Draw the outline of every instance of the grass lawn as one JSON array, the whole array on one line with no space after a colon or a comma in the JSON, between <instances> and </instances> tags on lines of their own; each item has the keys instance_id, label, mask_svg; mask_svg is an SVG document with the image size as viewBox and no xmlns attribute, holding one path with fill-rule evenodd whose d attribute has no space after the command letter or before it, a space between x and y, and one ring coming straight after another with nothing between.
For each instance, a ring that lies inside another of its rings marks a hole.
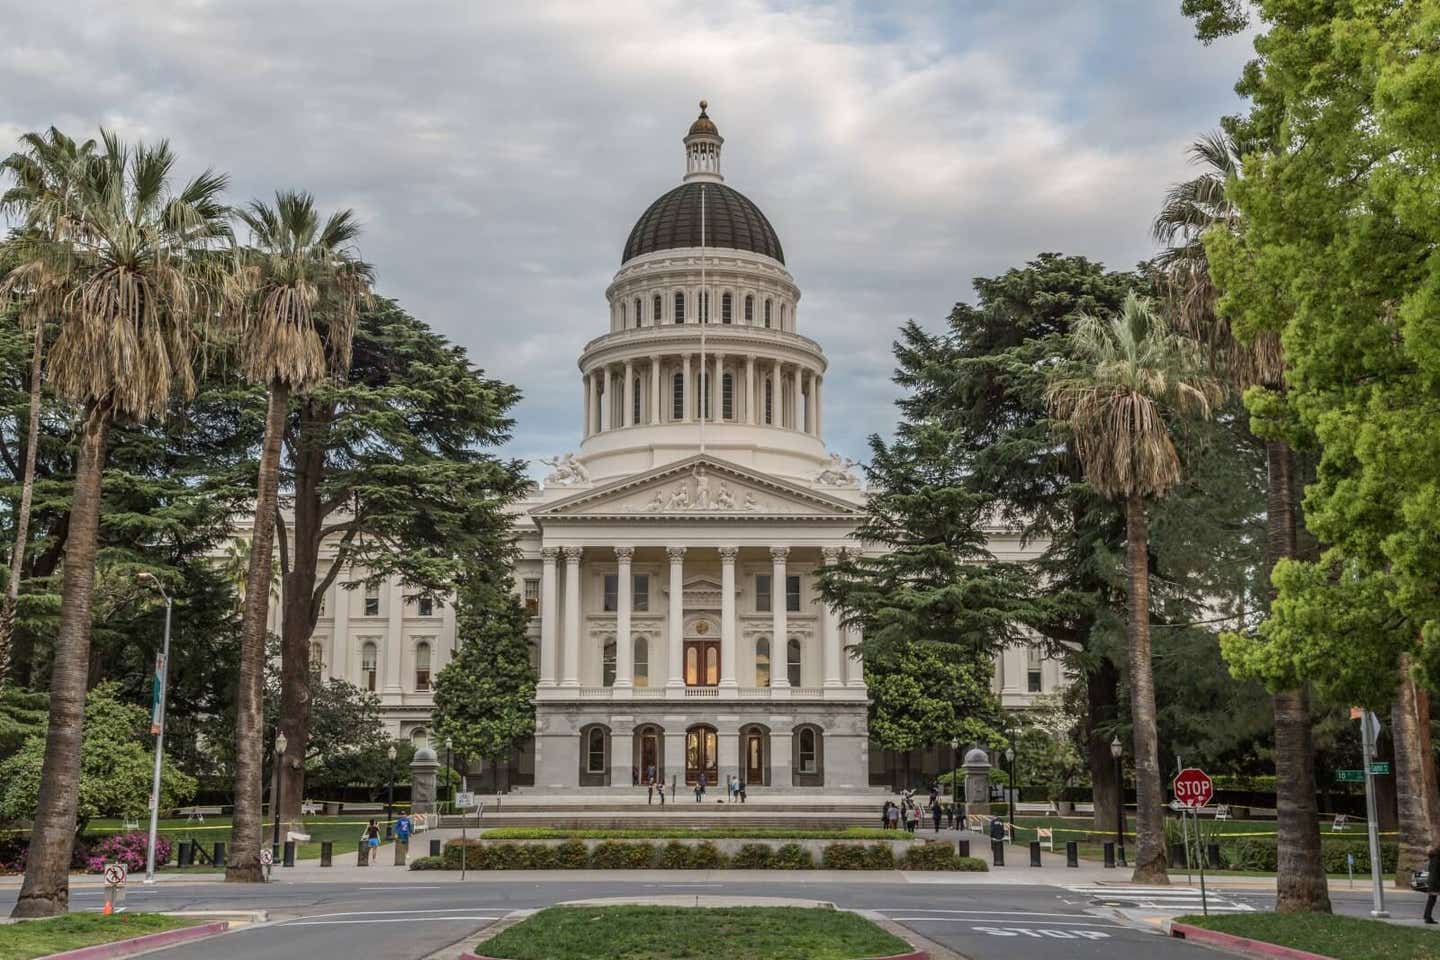
<instances>
[{"instance_id":1,"label":"grass lawn","mask_svg":"<svg viewBox=\"0 0 1440 960\"><path fill-rule=\"evenodd\" d=\"M839 840L914 840L912 836L902 831L888 831L877 828L853 827L826 829L759 828L728 827L708 828L580 829L514 827L485 829L482 837L487 840L556 840L579 839L622 840L674 839Z\"/></svg>"},{"instance_id":2,"label":"grass lawn","mask_svg":"<svg viewBox=\"0 0 1440 960\"><path fill-rule=\"evenodd\" d=\"M855 960L896 955L910 950L906 943L855 914L825 909L791 908L711 908L610 906L602 907L554 907L542 911L477 946L476 953L513 960L685 960L702 957L742 957L748 960Z\"/></svg>"},{"instance_id":3,"label":"grass lawn","mask_svg":"<svg viewBox=\"0 0 1440 960\"><path fill-rule=\"evenodd\" d=\"M97 914L69 914L65 916L0 925L0 960L27 960L90 945L111 942L194 925L198 920L157 914L125 913L107 917Z\"/></svg>"},{"instance_id":4,"label":"grass lawn","mask_svg":"<svg viewBox=\"0 0 1440 960\"><path fill-rule=\"evenodd\" d=\"M311 841L297 845L297 859L319 859L321 841L333 841L335 856L355 852L360 837L369 820L361 815L347 815L339 817L306 817L304 830L311 835ZM178 856L178 844L183 840L196 841L208 854L216 841L228 843L231 826L230 817L207 817L204 823L191 823L182 818L159 820L158 832L168 838L177 849L172 855L171 866ZM123 820L97 819L86 824L86 835L92 837L125 832ZM267 846L273 835L273 821L267 821L263 840ZM148 821L141 821L140 831L148 830ZM382 815L377 818L383 830L386 822ZM207 868L197 864L197 872Z\"/></svg>"},{"instance_id":5,"label":"grass lawn","mask_svg":"<svg viewBox=\"0 0 1440 960\"><path fill-rule=\"evenodd\" d=\"M1440 934L1425 928L1399 926L1365 918L1332 915L1255 913L1235 915L1178 917L1177 922L1260 940L1343 960L1433 960L1440 957Z\"/></svg>"}]
</instances>

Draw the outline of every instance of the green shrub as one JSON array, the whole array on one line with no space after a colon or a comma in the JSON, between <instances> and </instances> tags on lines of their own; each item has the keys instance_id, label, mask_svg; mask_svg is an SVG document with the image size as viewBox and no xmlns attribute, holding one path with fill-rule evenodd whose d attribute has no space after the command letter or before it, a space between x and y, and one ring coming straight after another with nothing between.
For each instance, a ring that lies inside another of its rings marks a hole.
<instances>
[{"instance_id":1,"label":"green shrub","mask_svg":"<svg viewBox=\"0 0 1440 960\"><path fill-rule=\"evenodd\" d=\"M714 843L709 841L705 841L690 847L689 866L694 869L716 869L725 865L725 857Z\"/></svg>"},{"instance_id":2,"label":"green shrub","mask_svg":"<svg viewBox=\"0 0 1440 960\"><path fill-rule=\"evenodd\" d=\"M554 861L554 867L561 869L585 869L589 864L589 855L586 845L581 840L570 840L553 847Z\"/></svg>"},{"instance_id":3,"label":"green shrub","mask_svg":"<svg viewBox=\"0 0 1440 960\"><path fill-rule=\"evenodd\" d=\"M1227 869L1271 872L1278 868L1277 840L1271 836L1219 840L1222 867ZM1370 868L1368 844L1361 840L1325 840L1321 845L1323 866L1327 873L1344 873L1348 870L1347 855L1355 855L1355 873L1368 872ZM1398 846L1394 843L1381 843L1382 872L1391 873L1396 869Z\"/></svg>"},{"instance_id":4,"label":"green shrub","mask_svg":"<svg viewBox=\"0 0 1440 960\"><path fill-rule=\"evenodd\" d=\"M601 869L642 869L650 867L655 859L655 847L647 843L637 843L606 841L595 846L590 853L590 866Z\"/></svg>"},{"instance_id":5,"label":"green shrub","mask_svg":"<svg viewBox=\"0 0 1440 960\"><path fill-rule=\"evenodd\" d=\"M681 869L688 868L690 864L690 853L687 845L678 841L672 841L660 849L657 859L657 866L664 869Z\"/></svg>"},{"instance_id":6,"label":"green shrub","mask_svg":"<svg viewBox=\"0 0 1440 960\"><path fill-rule=\"evenodd\" d=\"M814 865L812 853L808 848L796 843L788 843L782 845L773 852L771 863L772 869L811 869Z\"/></svg>"},{"instance_id":7,"label":"green shrub","mask_svg":"<svg viewBox=\"0 0 1440 960\"><path fill-rule=\"evenodd\" d=\"M730 867L738 869L767 869L771 867L774 857L774 853L769 845L757 843L748 843L741 846L740 850L731 858Z\"/></svg>"},{"instance_id":8,"label":"green shrub","mask_svg":"<svg viewBox=\"0 0 1440 960\"><path fill-rule=\"evenodd\" d=\"M955 860L955 865L953 869L963 872L988 872L989 868L986 862L982 859L974 857L961 857L957 856Z\"/></svg>"},{"instance_id":9,"label":"green shrub","mask_svg":"<svg viewBox=\"0 0 1440 960\"><path fill-rule=\"evenodd\" d=\"M528 844L498 843L485 846L484 864L480 869L495 870L529 869L533 863L532 852L535 846Z\"/></svg>"},{"instance_id":10,"label":"green shrub","mask_svg":"<svg viewBox=\"0 0 1440 960\"><path fill-rule=\"evenodd\" d=\"M558 869L556 847L544 844L530 844L530 869Z\"/></svg>"},{"instance_id":11,"label":"green shrub","mask_svg":"<svg viewBox=\"0 0 1440 960\"><path fill-rule=\"evenodd\" d=\"M953 870L957 855L955 850L948 842L917 844L906 851L901 862L901 868L912 870Z\"/></svg>"},{"instance_id":12,"label":"green shrub","mask_svg":"<svg viewBox=\"0 0 1440 960\"><path fill-rule=\"evenodd\" d=\"M447 865L443 856L423 856L410 861L409 866L409 870L440 870L447 869Z\"/></svg>"},{"instance_id":13,"label":"green shrub","mask_svg":"<svg viewBox=\"0 0 1440 960\"><path fill-rule=\"evenodd\" d=\"M443 857L447 869L460 869L462 865L462 846L464 854L464 863L467 868L474 869L486 869L482 865L486 858L486 845L479 840L463 840L449 840L444 846Z\"/></svg>"},{"instance_id":14,"label":"green shrub","mask_svg":"<svg viewBox=\"0 0 1440 960\"><path fill-rule=\"evenodd\" d=\"M823 851L822 866L828 869L853 870L869 870L894 869L895 865L893 853L888 844L877 844L873 845L836 843L827 845Z\"/></svg>"}]
</instances>

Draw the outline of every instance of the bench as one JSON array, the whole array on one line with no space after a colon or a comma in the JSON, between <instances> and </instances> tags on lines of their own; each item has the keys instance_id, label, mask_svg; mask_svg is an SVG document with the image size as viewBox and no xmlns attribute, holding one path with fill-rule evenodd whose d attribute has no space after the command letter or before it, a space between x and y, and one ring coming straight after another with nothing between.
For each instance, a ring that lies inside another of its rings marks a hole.
<instances>
[{"instance_id":1,"label":"bench","mask_svg":"<svg viewBox=\"0 0 1440 960\"><path fill-rule=\"evenodd\" d=\"M301 808L302 815L306 816L317 815L321 813L324 808L324 804L314 801L302 801Z\"/></svg>"},{"instance_id":2,"label":"bench","mask_svg":"<svg viewBox=\"0 0 1440 960\"><path fill-rule=\"evenodd\" d=\"M345 803L342 807L342 813L382 813L385 808L384 804L378 803Z\"/></svg>"}]
</instances>

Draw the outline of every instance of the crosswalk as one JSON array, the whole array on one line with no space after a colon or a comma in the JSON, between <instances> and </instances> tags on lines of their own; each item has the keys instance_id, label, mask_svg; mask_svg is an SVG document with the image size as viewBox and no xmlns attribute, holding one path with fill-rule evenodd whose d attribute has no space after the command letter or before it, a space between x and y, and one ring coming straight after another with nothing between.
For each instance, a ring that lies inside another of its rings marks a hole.
<instances>
[{"instance_id":1,"label":"crosswalk","mask_svg":"<svg viewBox=\"0 0 1440 960\"><path fill-rule=\"evenodd\" d=\"M1199 887L1095 884L1065 886L1066 891L1088 898L1094 905L1164 911L1179 914L1199 913L1202 909L1202 892ZM1238 899L1232 894L1221 894L1211 889L1204 898L1210 913L1235 913L1254 912L1256 907Z\"/></svg>"}]
</instances>

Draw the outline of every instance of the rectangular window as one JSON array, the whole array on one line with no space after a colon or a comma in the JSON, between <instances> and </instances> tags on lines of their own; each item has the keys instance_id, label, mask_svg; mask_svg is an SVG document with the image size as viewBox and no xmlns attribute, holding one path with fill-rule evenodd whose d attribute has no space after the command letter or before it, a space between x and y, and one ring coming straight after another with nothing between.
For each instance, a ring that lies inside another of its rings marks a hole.
<instances>
[{"instance_id":1,"label":"rectangular window","mask_svg":"<svg viewBox=\"0 0 1440 960\"><path fill-rule=\"evenodd\" d=\"M603 611L608 612L616 612L618 608L618 574L606 574L603 578Z\"/></svg>"},{"instance_id":2,"label":"rectangular window","mask_svg":"<svg viewBox=\"0 0 1440 960\"><path fill-rule=\"evenodd\" d=\"M429 643L423 642L416 646L416 659L415 690L420 691L429 691L431 683L431 649Z\"/></svg>"},{"instance_id":3,"label":"rectangular window","mask_svg":"<svg viewBox=\"0 0 1440 960\"><path fill-rule=\"evenodd\" d=\"M424 617L429 617L434 615L434 603L432 598L428 597L420 597L417 602L417 611L419 616Z\"/></svg>"},{"instance_id":4,"label":"rectangular window","mask_svg":"<svg viewBox=\"0 0 1440 960\"><path fill-rule=\"evenodd\" d=\"M734 401L733 378L732 373L723 374L721 383L722 393L721 411L722 419L729 420L734 419Z\"/></svg>"},{"instance_id":5,"label":"rectangular window","mask_svg":"<svg viewBox=\"0 0 1440 960\"><path fill-rule=\"evenodd\" d=\"M767 574L756 574L755 579L755 608L757 612L771 612L772 608L771 601L771 576Z\"/></svg>"},{"instance_id":6,"label":"rectangular window","mask_svg":"<svg viewBox=\"0 0 1440 960\"><path fill-rule=\"evenodd\" d=\"M1041 652L1038 648L1031 647L1027 651L1027 691L1031 693L1038 693L1042 692L1043 685Z\"/></svg>"},{"instance_id":7,"label":"rectangular window","mask_svg":"<svg viewBox=\"0 0 1440 960\"><path fill-rule=\"evenodd\" d=\"M633 610L637 612L649 612L649 574L635 574L633 580L633 593L632 598Z\"/></svg>"},{"instance_id":8,"label":"rectangular window","mask_svg":"<svg viewBox=\"0 0 1440 960\"><path fill-rule=\"evenodd\" d=\"M684 419L684 375L678 372L673 375L672 382L672 421L680 421Z\"/></svg>"},{"instance_id":9,"label":"rectangular window","mask_svg":"<svg viewBox=\"0 0 1440 960\"><path fill-rule=\"evenodd\" d=\"M538 615L540 603L540 579L528 578L523 581L523 602L525 610L532 616Z\"/></svg>"},{"instance_id":10,"label":"rectangular window","mask_svg":"<svg viewBox=\"0 0 1440 960\"><path fill-rule=\"evenodd\" d=\"M721 320L722 324L732 324L733 320L732 296L729 292L722 295L721 308Z\"/></svg>"},{"instance_id":11,"label":"rectangular window","mask_svg":"<svg viewBox=\"0 0 1440 960\"><path fill-rule=\"evenodd\" d=\"M673 322L676 324L685 324L685 297L682 291L674 293L674 309Z\"/></svg>"},{"instance_id":12,"label":"rectangular window","mask_svg":"<svg viewBox=\"0 0 1440 960\"><path fill-rule=\"evenodd\" d=\"M602 685L606 687L613 687L616 679L617 645L613 641L605 644L602 650Z\"/></svg>"},{"instance_id":13,"label":"rectangular window","mask_svg":"<svg viewBox=\"0 0 1440 960\"><path fill-rule=\"evenodd\" d=\"M364 616L372 617L380 615L380 609L379 584L367 584L365 588L364 599Z\"/></svg>"},{"instance_id":14,"label":"rectangular window","mask_svg":"<svg viewBox=\"0 0 1440 960\"><path fill-rule=\"evenodd\" d=\"M786 606L787 612L800 612L800 583L801 577L797 575L786 575Z\"/></svg>"}]
</instances>

